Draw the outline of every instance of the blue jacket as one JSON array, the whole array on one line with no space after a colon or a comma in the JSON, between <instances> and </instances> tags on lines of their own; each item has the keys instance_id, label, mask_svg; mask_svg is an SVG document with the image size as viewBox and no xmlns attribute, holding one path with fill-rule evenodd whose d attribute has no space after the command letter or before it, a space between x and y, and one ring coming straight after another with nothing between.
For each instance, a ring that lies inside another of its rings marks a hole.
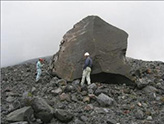
<instances>
[{"instance_id":1,"label":"blue jacket","mask_svg":"<svg viewBox=\"0 0 164 124\"><path fill-rule=\"evenodd\" d=\"M83 68L84 70L86 67L90 67L91 69L92 65L92 59L89 57L87 57L85 61L85 64Z\"/></svg>"}]
</instances>

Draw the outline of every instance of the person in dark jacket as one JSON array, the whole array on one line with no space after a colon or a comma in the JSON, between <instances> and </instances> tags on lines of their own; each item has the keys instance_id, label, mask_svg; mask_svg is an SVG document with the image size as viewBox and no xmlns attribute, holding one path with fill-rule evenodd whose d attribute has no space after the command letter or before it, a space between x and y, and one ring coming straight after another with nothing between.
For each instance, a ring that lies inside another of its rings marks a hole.
<instances>
[{"instance_id":1,"label":"person in dark jacket","mask_svg":"<svg viewBox=\"0 0 164 124\"><path fill-rule=\"evenodd\" d=\"M89 56L89 53L87 52L83 55L86 57L85 64L83 68L82 80L81 81L81 86L84 85L85 79L86 79L89 86L91 83L90 75L91 71L92 64L92 60Z\"/></svg>"}]
</instances>

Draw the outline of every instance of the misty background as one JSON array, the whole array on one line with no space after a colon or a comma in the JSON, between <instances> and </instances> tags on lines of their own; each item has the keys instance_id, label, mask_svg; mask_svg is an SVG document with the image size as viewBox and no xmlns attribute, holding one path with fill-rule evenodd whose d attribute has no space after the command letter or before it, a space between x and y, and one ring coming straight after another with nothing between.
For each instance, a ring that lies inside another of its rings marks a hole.
<instances>
[{"instance_id":1,"label":"misty background","mask_svg":"<svg viewBox=\"0 0 164 124\"><path fill-rule=\"evenodd\" d=\"M131 1L115 1L73 1L31 1L1 1L1 67L17 64L30 59L46 56L52 55L56 53L59 49L59 45L62 38L65 33L73 27L73 25L89 15L96 15L98 16L107 22L125 31L129 34L128 41L128 45L127 52L126 56L134 58L139 59L150 61L164 61L164 2L162 1L141 1Z\"/></svg>"}]
</instances>

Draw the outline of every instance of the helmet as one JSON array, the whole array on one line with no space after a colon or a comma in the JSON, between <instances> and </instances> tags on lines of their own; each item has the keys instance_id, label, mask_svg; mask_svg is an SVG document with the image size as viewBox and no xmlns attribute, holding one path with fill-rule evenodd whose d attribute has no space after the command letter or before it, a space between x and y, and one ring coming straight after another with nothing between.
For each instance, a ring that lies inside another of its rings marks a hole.
<instances>
[{"instance_id":1,"label":"helmet","mask_svg":"<svg viewBox=\"0 0 164 124\"><path fill-rule=\"evenodd\" d=\"M89 56L89 53L87 52L83 55L85 56Z\"/></svg>"},{"instance_id":2,"label":"helmet","mask_svg":"<svg viewBox=\"0 0 164 124\"><path fill-rule=\"evenodd\" d=\"M44 60L45 59L39 58L39 61L43 62Z\"/></svg>"}]
</instances>

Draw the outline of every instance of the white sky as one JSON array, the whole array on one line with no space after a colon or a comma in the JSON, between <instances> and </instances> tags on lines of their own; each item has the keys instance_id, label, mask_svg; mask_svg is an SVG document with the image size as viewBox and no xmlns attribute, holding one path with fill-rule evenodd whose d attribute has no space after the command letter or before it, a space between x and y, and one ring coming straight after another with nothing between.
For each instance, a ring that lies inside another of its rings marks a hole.
<instances>
[{"instance_id":1,"label":"white sky","mask_svg":"<svg viewBox=\"0 0 164 124\"><path fill-rule=\"evenodd\" d=\"M129 34L128 43L127 56L132 58L155 61L164 61L164 2L162 1L155 2L155 1L144 2L134 1L121 1L123 2L115 1L117 2L111 1L71 1L32 1L2 1L1 4L1 67L19 63L26 60L43 56L52 55L56 53L59 49L59 45L62 38L65 33L73 27L73 25L89 15L96 15L98 16L107 22L125 31Z\"/></svg>"}]
</instances>

